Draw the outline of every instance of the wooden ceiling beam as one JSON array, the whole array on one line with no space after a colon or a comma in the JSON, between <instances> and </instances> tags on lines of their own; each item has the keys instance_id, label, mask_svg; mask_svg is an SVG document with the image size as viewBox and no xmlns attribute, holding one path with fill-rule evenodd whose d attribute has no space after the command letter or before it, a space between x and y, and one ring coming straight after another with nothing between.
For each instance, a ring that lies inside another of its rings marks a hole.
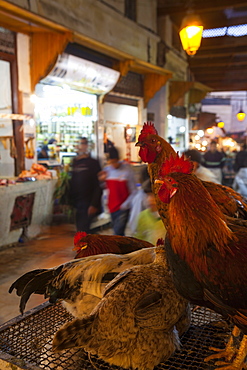
<instances>
[{"instance_id":1,"label":"wooden ceiling beam","mask_svg":"<svg viewBox=\"0 0 247 370\"><path fill-rule=\"evenodd\" d=\"M228 18L221 12L214 12L216 13L211 13L206 16L207 15L201 15L202 20L204 28L204 29L208 29L219 28L235 26L239 25L246 24L246 16L238 16L230 18Z\"/></svg>"},{"instance_id":2,"label":"wooden ceiling beam","mask_svg":"<svg viewBox=\"0 0 247 370\"><path fill-rule=\"evenodd\" d=\"M234 82L219 82L221 83L215 82L211 82L209 86L211 87L213 91L246 91L246 82L244 81L240 81L236 82L236 81Z\"/></svg>"},{"instance_id":3,"label":"wooden ceiling beam","mask_svg":"<svg viewBox=\"0 0 247 370\"><path fill-rule=\"evenodd\" d=\"M209 50L206 51L202 50L196 54L193 58L196 60L204 59L208 59L206 58L213 60L216 58L223 57L232 57L243 56L247 55L247 47L243 47L239 48L235 48L237 49L232 48L220 50L217 51L213 49L211 51Z\"/></svg>"},{"instance_id":4,"label":"wooden ceiling beam","mask_svg":"<svg viewBox=\"0 0 247 370\"><path fill-rule=\"evenodd\" d=\"M245 56L247 47L247 36L236 37L232 37L224 36L225 37L209 38L203 38L202 41L201 46L197 53L194 57L196 59L208 57L212 58L216 58L220 56L241 54Z\"/></svg>"},{"instance_id":5,"label":"wooden ceiling beam","mask_svg":"<svg viewBox=\"0 0 247 370\"><path fill-rule=\"evenodd\" d=\"M201 75L204 76L210 76L214 74L218 74L235 73L240 73L246 71L247 71L247 61L244 66L238 68L234 68L231 66L228 68L222 69L222 67L220 66L210 66L210 68L206 67L193 68L192 71L197 77Z\"/></svg>"},{"instance_id":6,"label":"wooden ceiling beam","mask_svg":"<svg viewBox=\"0 0 247 370\"><path fill-rule=\"evenodd\" d=\"M234 8L246 7L246 0L237 0L233 2L232 0L217 0L217 2L213 0L208 1L200 2L202 1L193 2L193 9L196 13L200 14L204 13L220 11L224 10L227 8L236 9ZM184 1L184 3L172 1L162 0L158 0L157 11L158 16L165 15L184 14L188 9L188 1Z\"/></svg>"},{"instance_id":7,"label":"wooden ceiling beam","mask_svg":"<svg viewBox=\"0 0 247 370\"><path fill-rule=\"evenodd\" d=\"M235 36L226 36L214 38L203 38L201 46L196 55L192 57L188 57L189 68L196 81L204 84L218 91L247 90L247 36L233 37ZM247 24L247 0L205 0L204 2L198 1L194 1L191 7L196 14L200 15L205 29L235 26L241 24ZM188 11L190 2L187 0L157 0L157 17L169 15L175 26L179 29L182 19Z\"/></svg>"},{"instance_id":8,"label":"wooden ceiling beam","mask_svg":"<svg viewBox=\"0 0 247 370\"><path fill-rule=\"evenodd\" d=\"M242 66L243 67L247 66L247 58L244 60L239 61L233 60L232 59L226 60L226 58L220 58L211 60L205 59L204 61L204 59L199 61L195 60L189 62L190 68L194 70L199 69L211 67L220 68L220 67L229 68L238 68ZM210 69L209 72L210 74Z\"/></svg>"},{"instance_id":9,"label":"wooden ceiling beam","mask_svg":"<svg viewBox=\"0 0 247 370\"><path fill-rule=\"evenodd\" d=\"M235 25L246 24L246 1L241 0L234 3L228 0L226 5L224 0L218 4L218 0L217 2L205 0L204 2L198 2L191 7L196 14L200 15L205 29L228 27ZM181 24L183 18L188 11L188 2L182 1L172 0L174 1L160 0L160 7L158 2L157 12L157 16L160 17L169 15L171 19L177 26L179 28Z\"/></svg>"},{"instance_id":10,"label":"wooden ceiling beam","mask_svg":"<svg viewBox=\"0 0 247 370\"><path fill-rule=\"evenodd\" d=\"M206 38L202 38L201 46L198 52L198 53L202 51L203 50L207 50L229 48L238 48L245 47L246 49L247 41L247 36L233 37L235 36L220 36L222 37Z\"/></svg>"},{"instance_id":11,"label":"wooden ceiling beam","mask_svg":"<svg viewBox=\"0 0 247 370\"><path fill-rule=\"evenodd\" d=\"M228 27L240 25L246 23L246 16L242 16L232 17L228 18L222 11L214 11L214 12L207 14L200 15L202 20L202 23L204 27L204 29L210 29ZM183 17L187 13L183 13L180 17L180 15L175 15L177 16L171 15L170 17L172 21L176 26L179 29L181 25Z\"/></svg>"},{"instance_id":12,"label":"wooden ceiling beam","mask_svg":"<svg viewBox=\"0 0 247 370\"><path fill-rule=\"evenodd\" d=\"M229 82L231 81L235 83L238 82L246 81L247 77L247 72L246 70L241 73L240 72L236 73L231 72L227 73L219 74L213 74L209 76L202 76L200 75L200 82L205 83L207 83L210 87L212 82ZM198 78L199 76L195 72L195 77ZM246 88L246 82L245 84L245 90Z\"/></svg>"}]
</instances>

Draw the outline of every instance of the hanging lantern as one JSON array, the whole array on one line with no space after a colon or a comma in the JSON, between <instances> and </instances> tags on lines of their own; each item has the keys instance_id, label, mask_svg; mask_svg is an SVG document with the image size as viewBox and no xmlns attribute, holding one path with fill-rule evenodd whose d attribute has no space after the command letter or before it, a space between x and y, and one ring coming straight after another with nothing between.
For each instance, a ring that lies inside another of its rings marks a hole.
<instances>
[{"instance_id":1,"label":"hanging lantern","mask_svg":"<svg viewBox=\"0 0 247 370\"><path fill-rule=\"evenodd\" d=\"M225 123L222 121L221 121L217 123L217 126L220 128L224 128Z\"/></svg>"},{"instance_id":2,"label":"hanging lantern","mask_svg":"<svg viewBox=\"0 0 247 370\"><path fill-rule=\"evenodd\" d=\"M212 127L208 128L206 129L208 130L206 130L209 135L210 133L210 135L214 132L214 128Z\"/></svg>"},{"instance_id":3,"label":"hanging lantern","mask_svg":"<svg viewBox=\"0 0 247 370\"><path fill-rule=\"evenodd\" d=\"M203 28L201 20L199 16L192 14L185 16L183 20L181 25L181 29L179 33L181 41L183 48L189 56L190 55L195 55L200 46L202 37Z\"/></svg>"},{"instance_id":4,"label":"hanging lantern","mask_svg":"<svg viewBox=\"0 0 247 370\"><path fill-rule=\"evenodd\" d=\"M240 122L244 120L246 115L241 108L240 110L237 114L236 116L238 120L239 122L240 120Z\"/></svg>"}]
</instances>

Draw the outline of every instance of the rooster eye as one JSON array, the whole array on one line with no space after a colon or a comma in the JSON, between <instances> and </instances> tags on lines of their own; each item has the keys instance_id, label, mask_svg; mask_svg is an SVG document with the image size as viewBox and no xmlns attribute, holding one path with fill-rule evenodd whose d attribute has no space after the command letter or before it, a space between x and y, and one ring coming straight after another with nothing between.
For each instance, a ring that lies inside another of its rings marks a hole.
<instances>
[{"instance_id":1,"label":"rooster eye","mask_svg":"<svg viewBox=\"0 0 247 370\"><path fill-rule=\"evenodd\" d=\"M156 142L156 139L152 139L152 142Z\"/></svg>"}]
</instances>

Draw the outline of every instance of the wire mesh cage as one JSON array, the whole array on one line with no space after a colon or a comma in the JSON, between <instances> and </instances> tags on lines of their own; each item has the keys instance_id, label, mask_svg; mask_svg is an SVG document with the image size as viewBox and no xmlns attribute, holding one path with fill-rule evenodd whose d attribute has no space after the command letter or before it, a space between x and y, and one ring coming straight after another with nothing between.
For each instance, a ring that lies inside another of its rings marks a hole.
<instances>
[{"instance_id":1,"label":"wire mesh cage","mask_svg":"<svg viewBox=\"0 0 247 370\"><path fill-rule=\"evenodd\" d=\"M28 312L23 316L19 316L0 326L0 358L5 359L7 354L9 363L19 364L20 368L26 369L61 370L109 370L111 369L120 370L120 368L115 366L111 366L101 360L96 356L89 355L81 349L65 350L57 354L52 351L52 342L54 334L63 324L74 318L65 310L61 304L52 305L45 303ZM181 369L186 370L201 369L205 369L209 370L214 369L214 362L204 362L205 357L212 353L209 349L210 346L224 348L225 342L229 335L230 328L226 326L220 315L204 308L199 307L192 310L192 321L189 330L185 333L181 339L181 350L176 352L169 360L158 365L154 370L163 369Z\"/></svg>"}]
</instances>

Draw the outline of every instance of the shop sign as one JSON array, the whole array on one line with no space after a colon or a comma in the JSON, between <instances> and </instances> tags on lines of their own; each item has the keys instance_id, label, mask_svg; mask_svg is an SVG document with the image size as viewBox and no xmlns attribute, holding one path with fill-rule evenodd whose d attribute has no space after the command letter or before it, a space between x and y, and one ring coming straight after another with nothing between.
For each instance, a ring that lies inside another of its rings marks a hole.
<instances>
[{"instance_id":1,"label":"shop sign","mask_svg":"<svg viewBox=\"0 0 247 370\"><path fill-rule=\"evenodd\" d=\"M41 82L46 84L64 87L66 86L79 91L100 95L110 92L116 84L120 76L120 72L84 59L65 53L60 55L55 66L47 77L43 78Z\"/></svg>"}]
</instances>

